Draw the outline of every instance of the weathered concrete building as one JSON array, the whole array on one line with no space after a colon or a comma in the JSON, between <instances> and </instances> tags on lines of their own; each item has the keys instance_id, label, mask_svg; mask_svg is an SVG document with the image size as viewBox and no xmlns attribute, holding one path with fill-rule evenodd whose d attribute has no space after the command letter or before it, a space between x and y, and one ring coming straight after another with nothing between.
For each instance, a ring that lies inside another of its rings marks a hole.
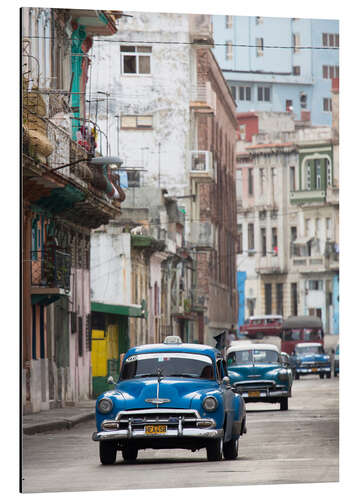
<instances>
[{"instance_id":1,"label":"weathered concrete building","mask_svg":"<svg viewBox=\"0 0 357 500\"><path fill-rule=\"evenodd\" d=\"M115 138L128 175L129 187L127 191L126 207L142 207L141 195L148 185L166 189L169 196L177 198L185 215L185 237L197 270L197 281L192 284L192 307L198 316L198 329L194 335L196 341L214 343L213 335L237 322L237 299L235 279L235 240L236 236L234 156L236 137L235 102L210 49L213 43L210 16L175 14L158 14L131 12L133 17L122 20L120 36L114 38L117 43L102 43L95 47L95 65L104 66L93 81L92 96L109 84L109 95L106 101L99 103L98 118L104 120L108 116L110 144ZM113 59L118 61L117 65L112 64Z\"/></svg>"}]
</instances>

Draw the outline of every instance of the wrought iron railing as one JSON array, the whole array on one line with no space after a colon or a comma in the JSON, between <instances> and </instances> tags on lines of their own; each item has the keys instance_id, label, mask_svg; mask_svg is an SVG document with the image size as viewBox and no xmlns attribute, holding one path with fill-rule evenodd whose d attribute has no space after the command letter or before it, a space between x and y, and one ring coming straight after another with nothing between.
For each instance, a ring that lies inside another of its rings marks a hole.
<instances>
[{"instance_id":1,"label":"wrought iron railing","mask_svg":"<svg viewBox=\"0 0 357 500\"><path fill-rule=\"evenodd\" d=\"M61 288L69 290L70 288L71 260L71 256L70 254L58 249L46 249L48 250L31 251L31 285L36 287L53 288Z\"/></svg>"}]
</instances>

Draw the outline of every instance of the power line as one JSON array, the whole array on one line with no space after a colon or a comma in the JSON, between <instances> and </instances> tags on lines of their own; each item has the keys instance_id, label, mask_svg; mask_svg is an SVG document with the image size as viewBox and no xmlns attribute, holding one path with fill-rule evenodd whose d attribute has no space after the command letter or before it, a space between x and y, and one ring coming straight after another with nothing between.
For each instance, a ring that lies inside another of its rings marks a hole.
<instances>
[{"instance_id":1,"label":"power line","mask_svg":"<svg viewBox=\"0 0 357 500\"><path fill-rule=\"evenodd\" d=\"M135 40L126 40L104 39L94 37L95 42L108 43L129 43L132 45L138 44L159 45L198 45L194 42L172 41L157 41ZM312 46L292 45L287 46L273 45L264 45L264 49L287 49L310 50L339 50L339 47ZM261 45L251 44L232 44L234 43L228 45L232 47L249 48L257 48L261 49ZM36 35L31 35L24 38L45 39L56 40L57 37L46 36ZM214 47L227 47L227 43L214 43ZM71 37L66 40L71 41ZM208 43L207 45L209 48L210 46Z\"/></svg>"}]
</instances>

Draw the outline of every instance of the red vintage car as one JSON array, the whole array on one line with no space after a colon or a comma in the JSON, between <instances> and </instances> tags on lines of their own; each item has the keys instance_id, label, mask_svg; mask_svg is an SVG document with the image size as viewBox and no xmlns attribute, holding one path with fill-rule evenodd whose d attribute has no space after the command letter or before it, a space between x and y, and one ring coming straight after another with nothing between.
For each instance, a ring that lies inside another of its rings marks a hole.
<instances>
[{"instance_id":1,"label":"red vintage car","mask_svg":"<svg viewBox=\"0 0 357 500\"><path fill-rule=\"evenodd\" d=\"M282 334L281 351L285 352L290 355L295 348L296 344L304 342L314 342L320 343L323 347L324 343L324 335L321 318L313 316L293 316L284 320L282 327Z\"/></svg>"},{"instance_id":2,"label":"red vintage car","mask_svg":"<svg viewBox=\"0 0 357 500\"><path fill-rule=\"evenodd\" d=\"M249 317L241 328L240 334L247 336L249 338L262 338L265 336L281 336L283 319L281 315L263 315L259 316L253 316Z\"/></svg>"}]
</instances>

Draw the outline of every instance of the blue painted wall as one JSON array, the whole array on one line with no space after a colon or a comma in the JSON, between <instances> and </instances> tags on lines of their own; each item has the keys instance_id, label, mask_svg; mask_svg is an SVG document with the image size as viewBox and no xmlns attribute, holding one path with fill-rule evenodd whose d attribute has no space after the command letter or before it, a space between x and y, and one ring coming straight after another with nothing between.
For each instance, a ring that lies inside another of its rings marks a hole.
<instances>
[{"instance_id":1,"label":"blue painted wall","mask_svg":"<svg viewBox=\"0 0 357 500\"><path fill-rule=\"evenodd\" d=\"M244 271L237 271L237 279L238 301L238 327L237 331L239 332L239 330L240 326L244 324L245 316L244 318L245 312L245 282L247 277L247 273Z\"/></svg>"},{"instance_id":2,"label":"blue painted wall","mask_svg":"<svg viewBox=\"0 0 357 500\"><path fill-rule=\"evenodd\" d=\"M267 46L292 47L293 33L298 33L300 37L300 45L310 47L322 47L322 33L339 33L339 22L334 20L319 20L280 18L270 18L264 17L261 24L256 22L256 17L234 16L232 28L226 28L226 16L213 16L214 37L216 45L214 53L227 81L231 85L237 85L241 83L252 84L252 96L251 101L239 101L237 96L238 111L242 112L251 111L286 111L286 100L293 100L294 114L300 119L301 114L300 93L304 92L307 96L307 103L306 110L311 112L311 120L314 125L331 125L332 116L331 112L323 111L323 97L331 98L331 79L323 79L322 70L322 65L339 66L339 51L332 49L322 50L300 49L297 53L291 48L267 48ZM272 97L270 102L259 102L257 96L257 84L270 86L272 90ZM226 59L226 49L223 44L229 41L236 45L247 45L243 47L233 47L233 57L230 61ZM256 38L263 38L265 47L263 56L257 56ZM300 66L301 72L300 76L293 76L293 66Z\"/></svg>"}]
</instances>

